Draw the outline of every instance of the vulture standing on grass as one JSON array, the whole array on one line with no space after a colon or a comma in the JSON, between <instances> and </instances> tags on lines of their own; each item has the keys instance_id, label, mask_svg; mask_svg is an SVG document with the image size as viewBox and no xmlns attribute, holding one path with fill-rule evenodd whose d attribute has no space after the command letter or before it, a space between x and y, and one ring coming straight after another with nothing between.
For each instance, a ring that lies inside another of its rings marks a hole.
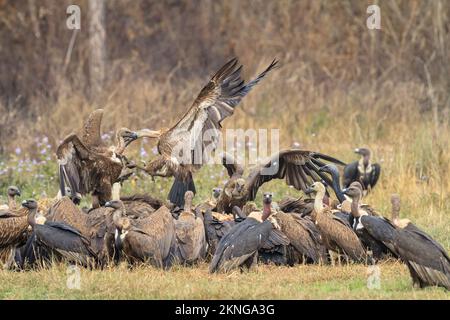
<instances>
[{"instance_id":1,"label":"vulture standing on grass","mask_svg":"<svg viewBox=\"0 0 450 320\"><path fill-rule=\"evenodd\" d=\"M115 236L116 248L124 253L130 263L143 262L147 262L156 267L163 268L170 267L176 260L176 254L177 248L175 227L172 215L167 207L163 206L150 215L146 218L131 220L126 215L126 209L123 202L115 200L106 203L105 207L110 207L114 209L113 220L117 231Z\"/></svg>"},{"instance_id":2,"label":"vulture standing on grass","mask_svg":"<svg viewBox=\"0 0 450 320\"><path fill-rule=\"evenodd\" d=\"M252 88L272 70L277 66L276 59L256 78L246 84L241 77L242 66L238 66L238 59L232 59L221 68L201 91L191 107L184 115L171 129L155 131L145 129L138 132L138 137L147 137L159 139L157 146L159 155L145 166L145 171L152 176L158 176L167 177L174 176L175 180L169 194L169 201L181 208L184 204L184 193L189 190L196 192L192 176L193 172L207 162L211 152L217 147L222 121L233 114L235 108L244 96L248 94Z\"/></svg>"},{"instance_id":3,"label":"vulture standing on grass","mask_svg":"<svg viewBox=\"0 0 450 320\"><path fill-rule=\"evenodd\" d=\"M8 211L6 210L10 209L14 210L17 209L17 204L15 199L16 195L20 197L21 193L19 188L15 186L9 186L7 190L8 204L6 205L0 205L0 211Z\"/></svg>"},{"instance_id":4,"label":"vulture standing on grass","mask_svg":"<svg viewBox=\"0 0 450 320\"><path fill-rule=\"evenodd\" d=\"M344 163L330 156L315 152L295 149L287 149L279 152L263 163L252 170L246 179L243 178L243 168L238 164L228 155L223 155L223 164L227 170L230 177L229 181L225 185L217 203L217 211L222 212L231 212L231 209L235 206L242 208L247 201L254 201L259 188L265 183L274 179L285 179L287 184L292 186L298 190L307 191L307 186L316 181L320 181L324 180L327 184L331 184L331 179L324 173L318 169L326 164L322 161L327 161L341 165L345 165Z\"/></svg>"},{"instance_id":5,"label":"vulture standing on grass","mask_svg":"<svg viewBox=\"0 0 450 320\"><path fill-rule=\"evenodd\" d=\"M199 211L195 212L197 213L192 212L192 202L194 195L192 191L186 191L185 197L184 210L179 215L178 219L174 220L175 223L176 237L178 245L178 255L182 263L191 264L204 259L206 255L206 247L205 230L203 220Z\"/></svg>"},{"instance_id":6,"label":"vulture standing on grass","mask_svg":"<svg viewBox=\"0 0 450 320\"><path fill-rule=\"evenodd\" d=\"M27 215L28 211L24 208L17 209L13 209L0 211L0 258L1 268L8 269L13 265L16 249L16 248L26 243L28 234L28 228Z\"/></svg>"},{"instance_id":7,"label":"vulture standing on grass","mask_svg":"<svg viewBox=\"0 0 450 320\"><path fill-rule=\"evenodd\" d=\"M392 214L393 222L397 228L396 236L394 239L394 244L399 256L407 265L414 284L422 288L428 286L440 286L450 290L450 259L446 250L436 241L429 235L406 219L399 219L400 203L400 199L398 195L394 194L391 199L392 207Z\"/></svg>"},{"instance_id":8,"label":"vulture standing on grass","mask_svg":"<svg viewBox=\"0 0 450 320\"><path fill-rule=\"evenodd\" d=\"M323 184L319 182L316 182L305 192L310 193L316 192L314 207L311 217L320 232L322 242L328 250L344 255L347 260L349 259L355 262L366 262L366 253L356 233L350 228L338 217L334 216L330 208L323 206L323 198L326 190Z\"/></svg>"},{"instance_id":9,"label":"vulture standing on grass","mask_svg":"<svg viewBox=\"0 0 450 320\"><path fill-rule=\"evenodd\" d=\"M345 194L349 196L352 200L351 207L351 214L353 218L352 227L360 239L362 243L367 250L372 252L372 256L376 261L390 256L396 256L396 251L390 240L396 228L389 220L382 217L368 215L368 213L360 209L359 202L362 197L362 188L359 182L353 182L350 187L343 190Z\"/></svg>"},{"instance_id":10,"label":"vulture standing on grass","mask_svg":"<svg viewBox=\"0 0 450 320\"><path fill-rule=\"evenodd\" d=\"M361 156L360 160L351 163L347 165L344 169L344 179L343 184L345 188L349 187L351 183L357 181L361 183L364 189L364 195L369 192L374 188L379 178L381 170L381 166L377 163L371 163L371 151L366 148L356 148L355 153Z\"/></svg>"},{"instance_id":11,"label":"vulture standing on grass","mask_svg":"<svg viewBox=\"0 0 450 320\"><path fill-rule=\"evenodd\" d=\"M59 145L56 152L59 164L59 171L62 197L65 195L65 182L69 185L73 193L79 193L82 195L92 193L93 199L93 207L99 207L111 199L112 188L113 184L119 180L123 168L126 162L125 158L122 154L127 146L133 141L138 138L136 133L124 128L117 131L116 138L117 142L116 146L106 146L101 137L101 123L103 115L103 110L99 109L92 112L84 126L81 137L73 133L66 137Z\"/></svg>"},{"instance_id":12,"label":"vulture standing on grass","mask_svg":"<svg viewBox=\"0 0 450 320\"><path fill-rule=\"evenodd\" d=\"M263 198L263 213L255 211L249 214L247 218L242 222L235 225L220 241L209 268L210 273L219 272L227 272L238 267L242 270L245 266L248 270L257 262L258 256L258 250L266 248L271 248L278 245L288 245L289 241L281 231L277 223L271 208L271 198L270 194L266 193Z\"/></svg>"},{"instance_id":13,"label":"vulture standing on grass","mask_svg":"<svg viewBox=\"0 0 450 320\"><path fill-rule=\"evenodd\" d=\"M27 220L33 231L31 239L33 239L33 245L30 246L30 250L35 250L36 245L44 248L52 255L54 254L70 262L86 266L95 266L96 256L90 246L90 241L75 228L67 224L59 222L47 221L45 217L39 214L37 210L38 206L36 200L30 199L24 201L21 205L29 210Z\"/></svg>"}]
</instances>

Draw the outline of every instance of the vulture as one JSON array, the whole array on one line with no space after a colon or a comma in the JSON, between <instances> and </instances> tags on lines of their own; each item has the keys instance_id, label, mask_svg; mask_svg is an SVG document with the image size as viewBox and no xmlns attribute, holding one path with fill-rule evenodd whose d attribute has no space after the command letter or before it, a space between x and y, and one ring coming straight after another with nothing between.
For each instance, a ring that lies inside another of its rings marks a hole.
<instances>
[{"instance_id":1,"label":"vulture","mask_svg":"<svg viewBox=\"0 0 450 320\"><path fill-rule=\"evenodd\" d=\"M271 196L268 194L264 194L263 201L263 211L259 212L255 211L249 214L247 218L242 222L235 225L219 242L215 253L209 267L209 273L222 272L227 272L237 268L243 269L244 268L250 269L257 261L258 257L258 251L265 248L269 249L279 245L288 245L289 241L284 234L280 231L280 227L277 223L274 217L277 213L272 213L271 204Z\"/></svg>"},{"instance_id":2,"label":"vulture","mask_svg":"<svg viewBox=\"0 0 450 320\"><path fill-rule=\"evenodd\" d=\"M351 214L353 218L352 225L353 230L356 232L366 250L372 252L372 256L376 261L393 255L396 256L396 251L392 244L388 241L386 241L395 230L395 226L388 220L382 217L374 216L370 216L367 212L360 210L359 203L362 197L362 188L359 182L353 182L350 187L343 190L345 194L349 196L352 200L351 207Z\"/></svg>"},{"instance_id":3,"label":"vulture","mask_svg":"<svg viewBox=\"0 0 450 320\"><path fill-rule=\"evenodd\" d=\"M33 243L29 245L29 250L35 251L36 246L43 248L52 255L62 258L70 262L86 266L95 266L96 256L90 246L90 242L80 231L68 224L57 222L49 221L43 216L39 214L37 210L38 206L36 200L30 199L24 201L21 205L29 210L27 218L28 224L33 228L33 233L31 237Z\"/></svg>"},{"instance_id":4,"label":"vulture","mask_svg":"<svg viewBox=\"0 0 450 320\"><path fill-rule=\"evenodd\" d=\"M187 264L192 264L205 258L206 254L206 247L205 230L203 220L199 211L195 213L192 212L191 208L194 195L192 191L187 191L185 195L184 210L179 215L178 219L174 220L175 226L177 245L178 243L178 256L182 263Z\"/></svg>"},{"instance_id":5,"label":"vulture","mask_svg":"<svg viewBox=\"0 0 450 320\"><path fill-rule=\"evenodd\" d=\"M326 190L324 185L319 182L315 182L306 191L307 194L316 193L314 205L314 208L311 214L312 219L316 225L320 233L322 244L330 251L336 252L339 254L343 254L347 260L349 259L355 262L365 262L366 258L366 253L357 235L352 229L348 227L346 223L332 213L331 209L323 206L323 200Z\"/></svg>"},{"instance_id":6,"label":"vulture","mask_svg":"<svg viewBox=\"0 0 450 320\"><path fill-rule=\"evenodd\" d=\"M17 209L12 209L0 211L0 259L1 267L8 270L13 265L17 247L24 245L27 240L28 232L28 226L27 217L28 211L24 208Z\"/></svg>"},{"instance_id":7,"label":"vulture","mask_svg":"<svg viewBox=\"0 0 450 320\"><path fill-rule=\"evenodd\" d=\"M57 149L56 153L59 165L60 184L61 195L65 196L65 182L69 185L73 193L77 193L84 195L91 193L93 198L93 207L95 208L100 206L111 199L112 188L113 184L119 180L123 168L128 162L122 154L125 149L130 143L138 138L137 134L125 128L118 130L116 135L117 145L109 147L102 141L100 128L103 115L103 109L98 109L91 113L83 128L81 136L73 133L66 137L60 144Z\"/></svg>"},{"instance_id":8,"label":"vulture","mask_svg":"<svg viewBox=\"0 0 450 320\"><path fill-rule=\"evenodd\" d=\"M252 212L257 210L256 205L252 208L247 209L251 203L247 203L243 210L237 207L232 208L233 214L222 214L217 212L213 212L211 208L207 208L204 212L203 218L204 222L206 239L208 246L207 252L209 256L213 256L216 250L218 244L221 238L229 232L233 226L245 220L248 214Z\"/></svg>"},{"instance_id":9,"label":"vulture","mask_svg":"<svg viewBox=\"0 0 450 320\"><path fill-rule=\"evenodd\" d=\"M391 196L393 224L398 228L394 242L399 257L406 263L415 286L422 288L428 286L440 286L450 290L450 259L448 254L441 244L440 244L425 232L413 224L407 219L399 219L400 203L399 195L395 194Z\"/></svg>"},{"instance_id":10,"label":"vulture","mask_svg":"<svg viewBox=\"0 0 450 320\"><path fill-rule=\"evenodd\" d=\"M122 251L131 264L138 262L146 262L158 268L166 268L171 266L176 260L177 247L175 226L173 218L168 208L164 206L161 207L146 218L132 220L126 216L126 209L121 200L114 200L106 203L106 207L114 208L113 219L116 230L115 240L117 249Z\"/></svg>"},{"instance_id":11,"label":"vulture","mask_svg":"<svg viewBox=\"0 0 450 320\"><path fill-rule=\"evenodd\" d=\"M315 152L296 149L288 149L279 152L263 163L252 170L246 179L243 178L243 168L232 159L229 155L225 154L222 160L223 164L227 170L230 178L225 185L221 194L217 202L217 211L229 213L234 206L242 207L248 201L254 201L259 188L266 182L276 179L285 179L287 184L292 186L299 190L306 191L308 185L315 181L319 181L323 180L331 185L331 179L325 174L318 169L326 164L322 161L329 161L341 165L345 165L344 163L330 156Z\"/></svg>"},{"instance_id":12,"label":"vulture","mask_svg":"<svg viewBox=\"0 0 450 320\"><path fill-rule=\"evenodd\" d=\"M216 72L209 82L201 91L190 108L172 128L155 131L144 129L138 132L138 137L148 137L158 139L157 147L159 155L143 168L149 175L167 177L174 176L175 180L169 194L169 200L178 207L182 208L184 204L184 193L189 190L195 192L195 186L192 176L193 172L209 160L210 154L217 146L222 121L233 114L235 108L244 96L248 94L252 88L272 70L277 66L277 60L273 61L263 72L250 82L246 83L242 80L241 75L242 66L238 66L238 60L234 58L225 64L221 69Z\"/></svg>"},{"instance_id":13,"label":"vulture","mask_svg":"<svg viewBox=\"0 0 450 320\"><path fill-rule=\"evenodd\" d=\"M287 247L287 264L292 266L297 263L326 263L327 259L327 255L326 248L321 244L319 231L313 221L308 217L303 217L297 213L287 213L280 211L276 214L275 218L281 230L289 240L290 243Z\"/></svg>"},{"instance_id":14,"label":"vulture","mask_svg":"<svg viewBox=\"0 0 450 320\"><path fill-rule=\"evenodd\" d=\"M364 195L371 191L372 188L374 188L379 178L381 170L381 166L377 163L371 163L371 151L366 148L355 148L355 153L361 156L360 160L349 163L344 169L344 179L343 184L345 188L349 187L352 182L357 181L361 183L364 189Z\"/></svg>"},{"instance_id":15,"label":"vulture","mask_svg":"<svg viewBox=\"0 0 450 320\"><path fill-rule=\"evenodd\" d=\"M17 209L17 206L15 198L17 196L21 197L21 193L19 188L15 186L9 186L7 190L8 204L6 205L0 205L0 211L6 211L9 209L13 210Z\"/></svg>"}]
</instances>

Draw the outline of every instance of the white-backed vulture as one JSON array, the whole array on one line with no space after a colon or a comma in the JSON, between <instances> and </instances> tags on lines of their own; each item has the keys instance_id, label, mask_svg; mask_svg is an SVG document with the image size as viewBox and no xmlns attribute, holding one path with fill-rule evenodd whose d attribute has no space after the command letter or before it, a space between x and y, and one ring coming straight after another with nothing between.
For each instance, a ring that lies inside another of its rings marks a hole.
<instances>
[{"instance_id":1,"label":"white-backed vulture","mask_svg":"<svg viewBox=\"0 0 450 320\"><path fill-rule=\"evenodd\" d=\"M226 63L220 70L216 72L209 82L201 91L190 108L172 128L155 131L145 129L138 132L139 137L147 137L159 139L157 146L159 155L145 166L145 171L152 176L175 177L175 181L169 194L169 200L182 209L185 192L189 190L195 192L195 187L192 177L193 172L207 162L210 156L209 152L213 151L217 146L222 121L233 114L234 109L245 95L277 65L276 59L256 78L246 84L241 77L242 66L238 66L238 62L236 58Z\"/></svg>"},{"instance_id":2,"label":"white-backed vulture","mask_svg":"<svg viewBox=\"0 0 450 320\"><path fill-rule=\"evenodd\" d=\"M344 179L343 184L345 188L349 187L352 182L357 181L361 183L364 189L364 195L374 188L379 178L381 171L381 166L377 163L371 163L371 151L366 148L358 148L353 151L361 156L360 160L351 163L347 165L344 169L344 173L343 177Z\"/></svg>"},{"instance_id":3,"label":"white-backed vulture","mask_svg":"<svg viewBox=\"0 0 450 320\"><path fill-rule=\"evenodd\" d=\"M7 193L8 203L3 205L0 205L0 211L6 211L9 209L10 209L14 210L18 208L15 198L18 196L20 197L21 193L19 188L15 186L9 186L7 190Z\"/></svg>"},{"instance_id":4,"label":"white-backed vulture","mask_svg":"<svg viewBox=\"0 0 450 320\"><path fill-rule=\"evenodd\" d=\"M281 231L274 216L277 213L272 213L271 206L271 197L266 193L263 198L263 212L254 211L242 222L235 225L220 241L209 268L209 273L220 272L227 272L237 268L243 269L244 268L250 269L257 261L258 257L258 250L266 248L271 248L278 245L288 245L289 241Z\"/></svg>"}]
</instances>

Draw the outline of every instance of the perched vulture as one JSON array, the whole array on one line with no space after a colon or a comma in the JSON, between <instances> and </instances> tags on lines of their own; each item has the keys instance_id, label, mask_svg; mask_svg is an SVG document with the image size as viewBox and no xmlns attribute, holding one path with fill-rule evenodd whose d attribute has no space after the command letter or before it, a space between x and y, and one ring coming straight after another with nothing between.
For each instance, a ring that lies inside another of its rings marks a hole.
<instances>
[{"instance_id":1,"label":"perched vulture","mask_svg":"<svg viewBox=\"0 0 450 320\"><path fill-rule=\"evenodd\" d=\"M121 201L111 201L106 204L106 207L110 207L114 209L113 220L116 227L116 247L122 251L130 263L142 262L146 262L156 267L163 268L170 267L176 260L176 254L177 248L175 227L172 215L167 207L163 206L150 215L146 218L132 220L126 217L126 209Z\"/></svg>"},{"instance_id":2,"label":"perched vulture","mask_svg":"<svg viewBox=\"0 0 450 320\"><path fill-rule=\"evenodd\" d=\"M320 232L321 240L327 249L344 255L347 260L349 259L355 262L366 262L366 253L356 233L345 223L339 218L332 213L330 208L323 206L323 200L326 190L323 184L319 182L314 182L306 192L311 193L316 192L314 207L311 217Z\"/></svg>"},{"instance_id":3,"label":"perched vulture","mask_svg":"<svg viewBox=\"0 0 450 320\"><path fill-rule=\"evenodd\" d=\"M191 264L199 261L205 258L206 254L206 247L205 230L201 213L197 211L199 214L192 212L192 200L194 196L193 191L187 191L185 195L184 211L179 215L178 219L174 220L176 233L176 237L178 245L178 255L182 263Z\"/></svg>"},{"instance_id":4,"label":"perched vulture","mask_svg":"<svg viewBox=\"0 0 450 320\"><path fill-rule=\"evenodd\" d=\"M359 161L356 161L349 164L344 168L344 179L343 184L345 188L349 187L352 182L357 181L361 183L364 189L364 195L368 192L373 188L374 188L379 178L381 170L381 166L377 163L371 163L371 153L369 149L365 148L356 148L355 153L360 155L361 157Z\"/></svg>"},{"instance_id":5,"label":"perched vulture","mask_svg":"<svg viewBox=\"0 0 450 320\"><path fill-rule=\"evenodd\" d=\"M318 170L326 164L322 161L329 161L341 165L345 165L344 163L330 156L315 152L296 149L290 149L281 151L251 171L246 179L243 178L243 168L238 164L226 153L223 157L223 164L231 177L225 185L217 203L217 212L230 212L234 206L242 207L248 201L254 201L259 188L266 182L276 179L285 179L287 184L292 186L299 190L306 191L308 185L315 181L324 181L331 185L331 180L328 175Z\"/></svg>"},{"instance_id":6,"label":"perched vulture","mask_svg":"<svg viewBox=\"0 0 450 320\"><path fill-rule=\"evenodd\" d=\"M33 241L29 249L34 251L36 246L44 247L47 252L60 257L69 262L79 264L85 266L94 266L96 261L96 256L90 246L90 241L75 228L67 224L59 222L46 221L45 216L38 215L37 204L35 200L30 199L23 202L23 206L30 210L28 217L28 222L33 230L33 234L31 238Z\"/></svg>"},{"instance_id":7,"label":"perched vulture","mask_svg":"<svg viewBox=\"0 0 450 320\"><path fill-rule=\"evenodd\" d=\"M353 182L350 187L343 190L345 194L349 196L352 200L351 207L351 214L353 218L352 227L360 239L364 247L372 252L372 255L375 260L379 260L391 256L396 256L395 249L389 241L386 241L395 230L395 226L389 221L381 217L368 215L368 213L360 209L359 202L362 197L362 189L359 182Z\"/></svg>"},{"instance_id":8,"label":"perched vulture","mask_svg":"<svg viewBox=\"0 0 450 320\"><path fill-rule=\"evenodd\" d=\"M238 59L232 59L216 72L207 85L203 88L190 108L172 128L155 131L145 129L138 132L138 137L147 137L159 139L157 146L159 155L145 166L145 171L152 176L175 177L175 181L169 194L169 200L180 208L184 206L184 193L189 190L195 192L195 187L192 176L193 172L207 162L210 156L209 152L213 151L217 146L222 121L233 114L235 108L244 96L248 94L252 88L272 70L276 67L277 61L273 61L259 76L246 84L241 77L242 66L238 66Z\"/></svg>"},{"instance_id":9,"label":"perched vulture","mask_svg":"<svg viewBox=\"0 0 450 320\"><path fill-rule=\"evenodd\" d=\"M17 209L17 204L15 199L16 195L20 197L21 193L19 188L15 186L9 186L7 190L8 204L6 205L0 205L0 212L2 211L6 211L10 209L14 210Z\"/></svg>"},{"instance_id":10,"label":"perched vulture","mask_svg":"<svg viewBox=\"0 0 450 320\"><path fill-rule=\"evenodd\" d=\"M126 162L122 154L127 145L137 139L137 134L125 128L120 129L116 135L117 142L116 146L107 147L101 139L101 133L100 129L103 113L103 109L98 109L91 114L84 126L81 137L76 134L71 134L64 139L58 147L56 153L59 163L61 191L62 195L65 196L65 182L69 185L73 193L78 193L82 195L92 193L93 199L93 207L98 207L111 199L112 187L114 183L118 182L124 166Z\"/></svg>"},{"instance_id":11,"label":"perched vulture","mask_svg":"<svg viewBox=\"0 0 450 320\"><path fill-rule=\"evenodd\" d=\"M263 212L253 212L242 222L235 225L220 241L209 268L210 273L219 272L227 272L237 268L243 269L245 266L248 270L257 262L259 249L265 249L272 248L278 245L288 245L289 241L281 231L274 217L276 213L273 214L271 208L271 197L265 193L263 203Z\"/></svg>"}]
</instances>

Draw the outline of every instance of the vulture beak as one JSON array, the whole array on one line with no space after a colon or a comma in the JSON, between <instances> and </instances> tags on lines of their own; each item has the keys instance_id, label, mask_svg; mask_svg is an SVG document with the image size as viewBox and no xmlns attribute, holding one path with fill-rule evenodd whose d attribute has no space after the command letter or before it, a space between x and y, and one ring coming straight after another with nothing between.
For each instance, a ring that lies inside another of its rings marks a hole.
<instances>
[{"instance_id":1,"label":"vulture beak","mask_svg":"<svg viewBox=\"0 0 450 320\"><path fill-rule=\"evenodd\" d=\"M315 192L315 190L310 187L308 188L303 192L306 194L311 194Z\"/></svg>"},{"instance_id":2,"label":"vulture beak","mask_svg":"<svg viewBox=\"0 0 450 320\"><path fill-rule=\"evenodd\" d=\"M343 193L347 195L348 195L347 191L348 193L348 188L345 188L341 190L342 192Z\"/></svg>"},{"instance_id":3,"label":"vulture beak","mask_svg":"<svg viewBox=\"0 0 450 320\"><path fill-rule=\"evenodd\" d=\"M264 194L263 201L264 203L269 204L272 202L272 194Z\"/></svg>"},{"instance_id":4,"label":"vulture beak","mask_svg":"<svg viewBox=\"0 0 450 320\"><path fill-rule=\"evenodd\" d=\"M360 149L359 148L355 148L354 151L355 152L353 153L360 154Z\"/></svg>"},{"instance_id":5,"label":"vulture beak","mask_svg":"<svg viewBox=\"0 0 450 320\"><path fill-rule=\"evenodd\" d=\"M106 202L104 206L107 207L111 207L112 209L112 204L109 200L108 202Z\"/></svg>"},{"instance_id":6,"label":"vulture beak","mask_svg":"<svg viewBox=\"0 0 450 320\"><path fill-rule=\"evenodd\" d=\"M128 131L123 134L123 138L125 143L125 146L127 146L132 142L138 139L138 134L135 132Z\"/></svg>"}]
</instances>

